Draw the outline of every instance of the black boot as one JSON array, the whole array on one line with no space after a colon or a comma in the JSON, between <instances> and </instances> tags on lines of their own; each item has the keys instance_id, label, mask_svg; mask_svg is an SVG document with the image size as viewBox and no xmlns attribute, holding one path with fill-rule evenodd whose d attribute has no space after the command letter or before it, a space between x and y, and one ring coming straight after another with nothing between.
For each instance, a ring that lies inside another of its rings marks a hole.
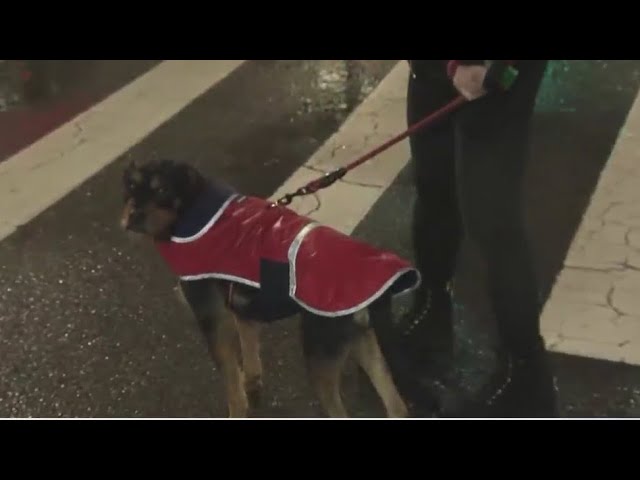
<instances>
[{"instance_id":1,"label":"black boot","mask_svg":"<svg viewBox=\"0 0 640 480\"><path fill-rule=\"evenodd\" d=\"M411 406L412 416L427 417L440 409L436 393L432 387L435 381L445 375L451 366L453 355L453 309L451 293L446 289L424 291L418 295L412 309L389 328L379 331L379 340L399 390Z\"/></svg>"},{"instance_id":2,"label":"black boot","mask_svg":"<svg viewBox=\"0 0 640 480\"><path fill-rule=\"evenodd\" d=\"M398 321L395 328L395 340L411 364L414 374L425 375L437 375L448 369L452 361L454 340L453 321L453 304L451 292L445 288L439 289L430 289L424 292L417 298L413 308Z\"/></svg>"},{"instance_id":3,"label":"black boot","mask_svg":"<svg viewBox=\"0 0 640 480\"><path fill-rule=\"evenodd\" d=\"M442 410L439 416L445 417L466 418L472 417L481 418L551 418L559 417L556 392L556 384L549 362L548 354L542 345L525 355L519 354L502 354L498 360L498 366L491 379L479 393L472 398L456 397L452 390L447 393L449 399L441 401Z\"/></svg>"}]
</instances>

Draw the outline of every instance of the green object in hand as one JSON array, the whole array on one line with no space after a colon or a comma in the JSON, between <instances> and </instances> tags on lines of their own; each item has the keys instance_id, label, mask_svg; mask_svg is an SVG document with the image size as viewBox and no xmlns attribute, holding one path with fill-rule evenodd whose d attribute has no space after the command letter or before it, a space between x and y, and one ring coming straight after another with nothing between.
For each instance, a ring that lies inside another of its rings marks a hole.
<instances>
[{"instance_id":1,"label":"green object in hand","mask_svg":"<svg viewBox=\"0 0 640 480\"><path fill-rule=\"evenodd\" d=\"M502 88L506 90L510 89L513 84L516 80L518 75L518 70L512 66L507 66L504 70L501 77L499 82Z\"/></svg>"}]
</instances>

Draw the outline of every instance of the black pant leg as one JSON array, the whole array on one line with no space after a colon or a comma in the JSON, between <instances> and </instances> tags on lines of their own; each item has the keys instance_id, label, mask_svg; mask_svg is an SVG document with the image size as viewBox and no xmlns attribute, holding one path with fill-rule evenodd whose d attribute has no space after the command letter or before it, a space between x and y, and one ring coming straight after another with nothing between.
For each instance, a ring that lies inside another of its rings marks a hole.
<instances>
[{"instance_id":1,"label":"black pant leg","mask_svg":"<svg viewBox=\"0 0 640 480\"><path fill-rule=\"evenodd\" d=\"M455 183L455 151L454 124L450 116L434 127L419 131L410 137L410 145L416 193L416 200L413 213L412 235L417 266L423 277L422 289L443 289L453 276L461 234ZM407 119L409 124L415 123L442 106L456 95L441 61L423 62L417 75L409 80L407 104Z\"/></svg>"},{"instance_id":2,"label":"black pant leg","mask_svg":"<svg viewBox=\"0 0 640 480\"><path fill-rule=\"evenodd\" d=\"M540 308L536 278L524 224L523 186L529 155L529 128L536 97L546 65L545 61L525 61L520 68L520 77L509 92L490 95L469 105L457 118L456 141L459 198L465 232L480 249L486 262L489 276L489 294L496 318L501 343L504 348L515 353L522 353L539 347L541 341L539 324Z\"/></svg>"}]
</instances>

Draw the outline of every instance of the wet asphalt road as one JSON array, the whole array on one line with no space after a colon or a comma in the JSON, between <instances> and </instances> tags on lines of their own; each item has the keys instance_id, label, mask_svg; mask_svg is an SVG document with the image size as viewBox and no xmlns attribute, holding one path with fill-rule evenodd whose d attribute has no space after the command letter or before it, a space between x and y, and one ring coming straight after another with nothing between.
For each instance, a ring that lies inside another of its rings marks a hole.
<instances>
[{"instance_id":1,"label":"wet asphalt road","mask_svg":"<svg viewBox=\"0 0 640 480\"><path fill-rule=\"evenodd\" d=\"M340 125L346 116L393 66L395 61L251 61L244 65L112 164L0 244L0 416L65 417L199 417L226 415L220 380L207 356L194 321L172 292L176 282L149 246L122 233L117 225L121 199L119 185L121 169L130 158L162 156L181 158L253 195L269 196ZM639 86L640 62L580 62L555 62L542 92L535 122L534 160L529 183L529 216L543 292L546 297L604 163ZM640 368L555 354L563 411L572 416L640 416ZM317 416L318 410L305 378L295 321L287 321L264 330L265 393L259 416ZM466 308L460 312L460 375L472 390L491 366L491 335L484 334L489 324L481 288L482 271L469 247L465 248L458 289ZM408 171L403 173L364 219L354 235L409 255L409 207L413 193ZM347 407L362 416L382 414L368 386L351 368L347 375L358 381L345 383ZM132 71L144 72L152 63L131 63ZM110 77L108 64L103 76Z\"/></svg>"},{"instance_id":2,"label":"wet asphalt road","mask_svg":"<svg viewBox=\"0 0 640 480\"><path fill-rule=\"evenodd\" d=\"M245 64L114 163L3 242L0 252L0 416L134 416L193 417L226 415L218 380L190 314L177 302L172 290L176 282L148 246L126 236L117 225L121 204L120 177L123 166L132 157L150 158L160 155L191 161L205 172L231 182L245 193L268 196L340 125L344 118L391 68L393 61L368 62L264 61ZM294 326L285 323L266 333L264 359L266 370L266 408L259 414L287 416L316 415L300 361Z\"/></svg>"}]
</instances>

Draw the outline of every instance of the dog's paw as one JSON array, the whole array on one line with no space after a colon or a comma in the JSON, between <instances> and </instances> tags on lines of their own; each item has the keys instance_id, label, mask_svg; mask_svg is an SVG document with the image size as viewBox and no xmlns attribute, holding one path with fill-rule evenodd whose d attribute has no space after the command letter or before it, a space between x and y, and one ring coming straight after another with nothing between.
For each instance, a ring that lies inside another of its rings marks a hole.
<instances>
[{"instance_id":1,"label":"dog's paw","mask_svg":"<svg viewBox=\"0 0 640 480\"><path fill-rule=\"evenodd\" d=\"M404 405L402 405L390 413L390 418L410 418L411 416L408 406Z\"/></svg>"},{"instance_id":2,"label":"dog's paw","mask_svg":"<svg viewBox=\"0 0 640 480\"><path fill-rule=\"evenodd\" d=\"M228 418L249 418L249 409L250 409L247 395L241 395L243 396L235 401L229 403L228 408Z\"/></svg>"}]
</instances>

